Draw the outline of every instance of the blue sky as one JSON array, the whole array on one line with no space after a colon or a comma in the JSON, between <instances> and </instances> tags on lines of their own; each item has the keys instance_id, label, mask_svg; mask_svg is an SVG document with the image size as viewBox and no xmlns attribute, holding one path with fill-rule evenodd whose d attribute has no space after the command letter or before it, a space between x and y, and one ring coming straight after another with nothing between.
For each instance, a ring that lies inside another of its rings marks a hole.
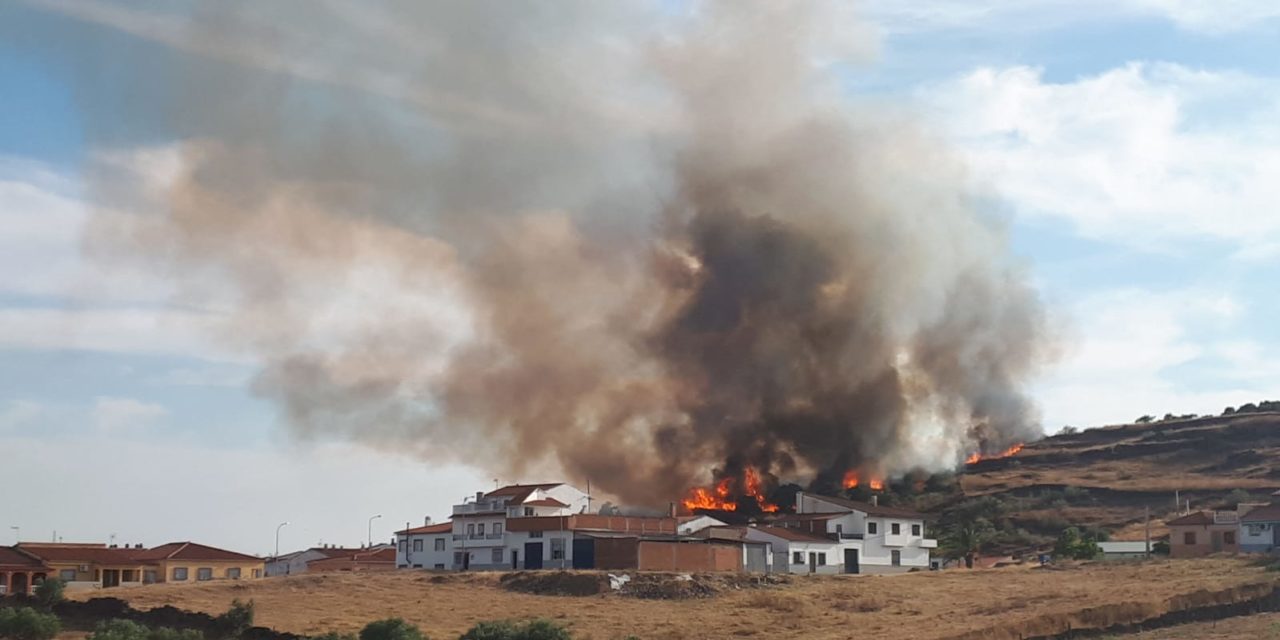
<instances>
[{"instance_id":1,"label":"blue sky","mask_svg":"<svg viewBox=\"0 0 1280 640\"><path fill-rule=\"evenodd\" d=\"M1058 360L1031 385L1047 430L1121 422L1145 413L1218 412L1225 406L1280 396L1280 300L1275 296L1280 248L1280 9L1270 0L962 1L868 0L848 30L870 28L877 40L875 55L840 67L840 84L853 98L885 101L915 115L959 154L991 213L1009 219L1011 243L1045 298L1062 339ZM356 543L370 515L383 514L376 535L386 537L399 523L446 515L447 505L494 481L463 465L428 464L339 442L298 442L282 428L275 408L252 393L255 360L219 341L209 327L209 310L177 301L169 278L125 263L105 265L82 256L88 211L84 173L108 152L166 144L171 130L126 117L147 112L146 95L113 94L111 78L77 77L70 43L92 38L98 55L209 56L95 10L141 4L57 0L0 6L0 245L0 453L0 484L36 488L0 494L0 527L19 526L27 539L101 540L108 537L154 544L193 537L254 552L267 553L276 523L287 519L286 546L326 542ZM193 498L170 506L174 494Z\"/></svg>"}]
</instances>

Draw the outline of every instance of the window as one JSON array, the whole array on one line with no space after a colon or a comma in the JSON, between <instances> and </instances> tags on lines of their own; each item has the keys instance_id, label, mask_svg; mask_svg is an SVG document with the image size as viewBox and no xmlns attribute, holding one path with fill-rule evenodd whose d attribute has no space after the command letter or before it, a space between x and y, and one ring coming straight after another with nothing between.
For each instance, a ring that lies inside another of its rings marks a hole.
<instances>
[{"instance_id":1,"label":"window","mask_svg":"<svg viewBox=\"0 0 1280 640\"><path fill-rule=\"evenodd\" d=\"M891 535L899 535L901 532L901 526L899 522L894 522L890 524L891 528Z\"/></svg>"},{"instance_id":2,"label":"window","mask_svg":"<svg viewBox=\"0 0 1280 640\"><path fill-rule=\"evenodd\" d=\"M553 538L550 545L551 549L551 560L563 560L565 556L565 540L562 538Z\"/></svg>"},{"instance_id":3,"label":"window","mask_svg":"<svg viewBox=\"0 0 1280 640\"><path fill-rule=\"evenodd\" d=\"M543 532L541 531L531 531L533 532L529 532L528 538L542 538L543 536Z\"/></svg>"},{"instance_id":4,"label":"window","mask_svg":"<svg viewBox=\"0 0 1280 640\"><path fill-rule=\"evenodd\" d=\"M826 565L826 553L817 553L817 565Z\"/></svg>"},{"instance_id":5,"label":"window","mask_svg":"<svg viewBox=\"0 0 1280 640\"><path fill-rule=\"evenodd\" d=\"M184 581L188 579L188 569L184 567L175 567L172 571L172 579L175 581Z\"/></svg>"},{"instance_id":6,"label":"window","mask_svg":"<svg viewBox=\"0 0 1280 640\"><path fill-rule=\"evenodd\" d=\"M912 524L911 528L911 532L912 536L916 536L918 537L922 535L922 529L921 525L917 524Z\"/></svg>"},{"instance_id":7,"label":"window","mask_svg":"<svg viewBox=\"0 0 1280 640\"><path fill-rule=\"evenodd\" d=\"M442 570L445 569L445 565L443 564L438 563L434 565L434 569L438 570Z\"/></svg>"},{"instance_id":8,"label":"window","mask_svg":"<svg viewBox=\"0 0 1280 640\"><path fill-rule=\"evenodd\" d=\"M877 534L878 528L877 523L873 521L867 521L867 528L868 534L874 535Z\"/></svg>"},{"instance_id":9,"label":"window","mask_svg":"<svg viewBox=\"0 0 1280 640\"><path fill-rule=\"evenodd\" d=\"M793 553L793 558L792 560L793 564L804 564L804 557L803 552L797 551Z\"/></svg>"},{"instance_id":10,"label":"window","mask_svg":"<svg viewBox=\"0 0 1280 640\"><path fill-rule=\"evenodd\" d=\"M492 533L495 535L501 535L503 532L503 527L502 523L494 523L492 527Z\"/></svg>"},{"instance_id":11,"label":"window","mask_svg":"<svg viewBox=\"0 0 1280 640\"><path fill-rule=\"evenodd\" d=\"M402 554L407 551L407 540L402 538L399 542L399 550Z\"/></svg>"},{"instance_id":12,"label":"window","mask_svg":"<svg viewBox=\"0 0 1280 640\"><path fill-rule=\"evenodd\" d=\"M64 582L71 582L75 581L77 574L76 569L62 569L59 573L59 578Z\"/></svg>"},{"instance_id":13,"label":"window","mask_svg":"<svg viewBox=\"0 0 1280 640\"><path fill-rule=\"evenodd\" d=\"M891 550L891 562L892 566L901 566L901 550Z\"/></svg>"},{"instance_id":14,"label":"window","mask_svg":"<svg viewBox=\"0 0 1280 640\"><path fill-rule=\"evenodd\" d=\"M1228 531L1223 533L1223 540L1224 544L1232 545L1236 543L1234 531Z\"/></svg>"},{"instance_id":15,"label":"window","mask_svg":"<svg viewBox=\"0 0 1280 640\"><path fill-rule=\"evenodd\" d=\"M841 524L837 524L836 527L836 531L837 537L840 537L843 533L843 527Z\"/></svg>"},{"instance_id":16,"label":"window","mask_svg":"<svg viewBox=\"0 0 1280 640\"><path fill-rule=\"evenodd\" d=\"M475 523L471 523L467 525L467 530L468 536L474 536L475 534Z\"/></svg>"},{"instance_id":17,"label":"window","mask_svg":"<svg viewBox=\"0 0 1280 640\"><path fill-rule=\"evenodd\" d=\"M485 534L485 524L483 523L478 524L476 529L477 535L482 536Z\"/></svg>"},{"instance_id":18,"label":"window","mask_svg":"<svg viewBox=\"0 0 1280 640\"><path fill-rule=\"evenodd\" d=\"M446 541L443 537L439 537L434 540L434 551L444 551L446 548Z\"/></svg>"},{"instance_id":19,"label":"window","mask_svg":"<svg viewBox=\"0 0 1280 640\"><path fill-rule=\"evenodd\" d=\"M1184 532L1184 545L1196 545L1196 537L1195 532Z\"/></svg>"},{"instance_id":20,"label":"window","mask_svg":"<svg viewBox=\"0 0 1280 640\"><path fill-rule=\"evenodd\" d=\"M1248 534L1251 536L1257 536L1261 535L1262 530L1262 526L1258 525L1250 524L1248 527Z\"/></svg>"},{"instance_id":21,"label":"window","mask_svg":"<svg viewBox=\"0 0 1280 640\"><path fill-rule=\"evenodd\" d=\"M213 572L212 568L204 567L206 568L197 568L197 581L207 581L213 579Z\"/></svg>"},{"instance_id":22,"label":"window","mask_svg":"<svg viewBox=\"0 0 1280 640\"><path fill-rule=\"evenodd\" d=\"M496 564L501 564L503 561L504 549L500 547L492 549L491 563Z\"/></svg>"},{"instance_id":23,"label":"window","mask_svg":"<svg viewBox=\"0 0 1280 640\"><path fill-rule=\"evenodd\" d=\"M226 571L226 577L229 579L233 579L237 580L241 578L241 568L228 568Z\"/></svg>"},{"instance_id":24,"label":"window","mask_svg":"<svg viewBox=\"0 0 1280 640\"><path fill-rule=\"evenodd\" d=\"M462 566L464 559L463 552L454 552L454 560L453 562L455 566Z\"/></svg>"},{"instance_id":25,"label":"window","mask_svg":"<svg viewBox=\"0 0 1280 640\"><path fill-rule=\"evenodd\" d=\"M153 584L157 582L158 578L158 574L156 570L144 570L143 575L143 580L144 584Z\"/></svg>"},{"instance_id":26,"label":"window","mask_svg":"<svg viewBox=\"0 0 1280 640\"><path fill-rule=\"evenodd\" d=\"M527 516L533 516L534 514L534 508L532 507L525 507L524 510L524 515Z\"/></svg>"},{"instance_id":27,"label":"window","mask_svg":"<svg viewBox=\"0 0 1280 640\"><path fill-rule=\"evenodd\" d=\"M414 552L420 552L424 550L424 540L420 538L414 540L413 547Z\"/></svg>"}]
</instances>

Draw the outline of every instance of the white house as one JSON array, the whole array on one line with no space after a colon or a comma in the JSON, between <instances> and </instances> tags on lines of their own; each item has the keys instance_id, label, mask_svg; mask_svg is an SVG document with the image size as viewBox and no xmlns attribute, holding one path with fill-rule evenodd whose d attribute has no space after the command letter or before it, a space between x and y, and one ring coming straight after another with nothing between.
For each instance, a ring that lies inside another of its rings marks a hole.
<instances>
[{"instance_id":1,"label":"white house","mask_svg":"<svg viewBox=\"0 0 1280 640\"><path fill-rule=\"evenodd\" d=\"M797 529L772 526L745 527L745 539L750 542L763 542L769 545L772 558L770 570L776 572L833 574L840 573L857 573L856 564L852 566L846 564L847 551L857 549L853 541L842 540Z\"/></svg>"},{"instance_id":2,"label":"white house","mask_svg":"<svg viewBox=\"0 0 1280 640\"><path fill-rule=\"evenodd\" d=\"M452 567L453 522L434 524L428 523L423 526L396 532L396 568L404 568L444 570Z\"/></svg>"},{"instance_id":3,"label":"white house","mask_svg":"<svg viewBox=\"0 0 1280 640\"><path fill-rule=\"evenodd\" d=\"M1239 520L1239 550L1243 552L1268 552L1280 547L1280 504L1273 504L1249 509Z\"/></svg>"},{"instance_id":4,"label":"white house","mask_svg":"<svg viewBox=\"0 0 1280 640\"><path fill-rule=\"evenodd\" d=\"M520 556L526 534L512 536L508 534L506 524L508 519L532 517L565 516L587 512L591 498L585 493L564 483L544 483L525 485L509 485L487 493L481 492L453 507L453 559L450 567L457 569L506 569L520 565ZM565 547L567 540L548 541L550 559L566 561L570 554Z\"/></svg>"},{"instance_id":5,"label":"white house","mask_svg":"<svg viewBox=\"0 0 1280 640\"><path fill-rule=\"evenodd\" d=\"M321 546L298 551L271 558L265 564L265 576L274 577L306 573L311 562L339 556L360 551L356 549L349 549L333 546Z\"/></svg>"},{"instance_id":6,"label":"white house","mask_svg":"<svg viewBox=\"0 0 1280 640\"><path fill-rule=\"evenodd\" d=\"M681 535L693 535L700 531L713 527L721 527L726 526L726 523L704 514L679 517L678 522L677 533Z\"/></svg>"},{"instance_id":7,"label":"white house","mask_svg":"<svg viewBox=\"0 0 1280 640\"><path fill-rule=\"evenodd\" d=\"M796 514L780 517L776 523L784 527L826 536L849 543L841 552L847 557L842 559L844 565L852 569L851 573L893 573L909 571L913 568L926 569L930 567L930 549L937 548L937 540L925 537L925 515L913 511L815 494L800 491L796 498Z\"/></svg>"}]
</instances>

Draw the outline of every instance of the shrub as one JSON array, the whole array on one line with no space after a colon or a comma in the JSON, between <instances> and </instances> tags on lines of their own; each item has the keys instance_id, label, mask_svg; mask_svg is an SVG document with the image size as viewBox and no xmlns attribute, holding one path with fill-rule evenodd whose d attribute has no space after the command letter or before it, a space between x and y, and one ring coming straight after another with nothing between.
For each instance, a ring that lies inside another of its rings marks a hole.
<instances>
[{"instance_id":1,"label":"shrub","mask_svg":"<svg viewBox=\"0 0 1280 640\"><path fill-rule=\"evenodd\" d=\"M234 599L229 610L215 619L215 626L222 637L231 638L238 638L254 624L254 601L243 602L238 599Z\"/></svg>"},{"instance_id":2,"label":"shrub","mask_svg":"<svg viewBox=\"0 0 1280 640\"><path fill-rule=\"evenodd\" d=\"M480 622L462 636L459 640L570 640L571 636L568 630L562 626L548 620L533 620L521 624L508 621L490 621Z\"/></svg>"},{"instance_id":3,"label":"shrub","mask_svg":"<svg viewBox=\"0 0 1280 640\"><path fill-rule=\"evenodd\" d=\"M166 627L161 627L151 631L148 636L148 640L203 640L203 635L199 630L193 629L185 629L177 630Z\"/></svg>"},{"instance_id":4,"label":"shrub","mask_svg":"<svg viewBox=\"0 0 1280 640\"><path fill-rule=\"evenodd\" d=\"M426 636L415 626L399 618L392 618L372 622L365 626L359 633L359 640L427 640Z\"/></svg>"},{"instance_id":5,"label":"shrub","mask_svg":"<svg viewBox=\"0 0 1280 640\"><path fill-rule=\"evenodd\" d=\"M1082 536L1076 527L1068 527L1059 535L1054 547L1054 555L1059 558L1067 558L1081 560L1094 558L1101 554L1101 550L1093 536L1089 535Z\"/></svg>"},{"instance_id":6,"label":"shrub","mask_svg":"<svg viewBox=\"0 0 1280 640\"><path fill-rule=\"evenodd\" d=\"M65 582L57 578L48 578L37 585L34 591L35 598L40 605L47 610L64 600Z\"/></svg>"},{"instance_id":7,"label":"shrub","mask_svg":"<svg viewBox=\"0 0 1280 640\"><path fill-rule=\"evenodd\" d=\"M149 630L143 625L130 620L114 619L98 623L93 633L89 636L88 640L148 640Z\"/></svg>"},{"instance_id":8,"label":"shrub","mask_svg":"<svg viewBox=\"0 0 1280 640\"><path fill-rule=\"evenodd\" d=\"M356 634L340 634L336 632L329 632L318 636L312 636L310 640L356 640Z\"/></svg>"},{"instance_id":9,"label":"shrub","mask_svg":"<svg viewBox=\"0 0 1280 640\"><path fill-rule=\"evenodd\" d=\"M43 613L27 607L0 609L0 637L16 640L49 640L56 636L61 630L61 625L59 620L55 615Z\"/></svg>"}]
</instances>

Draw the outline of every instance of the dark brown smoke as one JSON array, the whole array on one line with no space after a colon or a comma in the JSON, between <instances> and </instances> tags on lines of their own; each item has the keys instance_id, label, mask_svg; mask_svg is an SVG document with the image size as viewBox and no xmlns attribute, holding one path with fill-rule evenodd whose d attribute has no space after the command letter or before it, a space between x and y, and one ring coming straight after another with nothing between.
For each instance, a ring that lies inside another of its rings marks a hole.
<instances>
[{"instance_id":1,"label":"dark brown smoke","mask_svg":"<svg viewBox=\"0 0 1280 640\"><path fill-rule=\"evenodd\" d=\"M86 113L88 136L113 151L92 182L101 208L87 245L102 260L140 259L172 273L184 301L217 310L222 339L262 363L253 390L278 404L290 430L300 438L346 438L432 460L462 460L511 479L562 473L633 504L661 505L717 474L738 475L749 465L769 479L837 481L851 467L884 474L953 465L974 449L996 450L1039 434L1037 415L1023 388L1044 357L1044 314L1023 270L1010 256L1000 222L978 210L961 166L899 107L852 98L840 85L875 48L874 38L837 3L695 3L690 7L590 2L222 2L148 15L120 4L34 3L59 15L121 30L142 44L129 54L88 38L66 58L83 83L109 82L133 103L111 119ZM140 152L123 130L144 129L149 146ZM152 178L142 185L120 178L121 165Z\"/></svg>"}]
</instances>

